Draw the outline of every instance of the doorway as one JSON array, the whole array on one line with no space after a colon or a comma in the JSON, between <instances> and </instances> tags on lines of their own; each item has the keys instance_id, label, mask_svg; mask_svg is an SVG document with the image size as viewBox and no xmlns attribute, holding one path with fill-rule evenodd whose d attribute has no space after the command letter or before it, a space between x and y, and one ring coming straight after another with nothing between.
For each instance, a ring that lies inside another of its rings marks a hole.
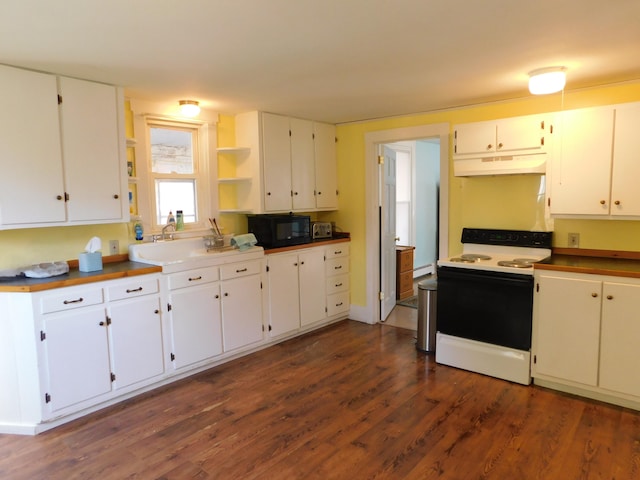
<instances>
[{"instance_id":1,"label":"doorway","mask_svg":"<svg viewBox=\"0 0 640 480\"><path fill-rule=\"evenodd\" d=\"M432 139L440 144L439 158L440 186L438 193L437 247L438 255L447 257L448 249L448 206L449 170L448 166L449 148L449 124L436 124L373 132L365 134L366 212L367 237L366 242L366 253L367 271L372 273L367 276L367 296L366 315L372 324L380 321L383 310L384 295L381 289L381 281L382 275L388 275L386 268L395 268L395 264L391 265L386 261L384 269L381 263L382 252L381 231L382 223L381 209L383 205L383 194L380 181L381 170L378 160L379 151L382 145L399 142ZM384 248L396 248L388 245Z\"/></svg>"}]
</instances>

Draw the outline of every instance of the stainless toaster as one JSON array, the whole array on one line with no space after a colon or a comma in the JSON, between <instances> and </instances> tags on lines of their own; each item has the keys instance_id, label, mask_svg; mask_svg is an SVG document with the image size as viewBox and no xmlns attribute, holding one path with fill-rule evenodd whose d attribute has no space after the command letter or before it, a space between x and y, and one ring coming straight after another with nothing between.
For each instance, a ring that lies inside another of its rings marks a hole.
<instances>
[{"instance_id":1,"label":"stainless toaster","mask_svg":"<svg viewBox=\"0 0 640 480\"><path fill-rule=\"evenodd\" d=\"M331 223L327 222L312 222L311 229L312 235L312 239L316 239L331 238L332 236L332 227Z\"/></svg>"}]
</instances>

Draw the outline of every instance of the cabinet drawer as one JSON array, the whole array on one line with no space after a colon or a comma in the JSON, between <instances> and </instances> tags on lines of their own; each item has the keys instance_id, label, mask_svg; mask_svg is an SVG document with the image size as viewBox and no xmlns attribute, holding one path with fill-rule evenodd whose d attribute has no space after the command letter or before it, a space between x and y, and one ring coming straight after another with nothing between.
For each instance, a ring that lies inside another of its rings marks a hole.
<instances>
[{"instance_id":1,"label":"cabinet drawer","mask_svg":"<svg viewBox=\"0 0 640 480\"><path fill-rule=\"evenodd\" d=\"M413 271L413 250L407 250L409 249L401 251L397 251L397 271L401 272Z\"/></svg>"},{"instance_id":2,"label":"cabinet drawer","mask_svg":"<svg viewBox=\"0 0 640 480\"><path fill-rule=\"evenodd\" d=\"M332 258L348 256L349 254L349 243L339 243L325 247L325 257L327 260Z\"/></svg>"},{"instance_id":3,"label":"cabinet drawer","mask_svg":"<svg viewBox=\"0 0 640 480\"><path fill-rule=\"evenodd\" d=\"M103 303L104 299L102 288L94 288L84 289L75 289L54 294L46 295L41 298L41 311L43 314L61 311Z\"/></svg>"},{"instance_id":4,"label":"cabinet drawer","mask_svg":"<svg viewBox=\"0 0 640 480\"><path fill-rule=\"evenodd\" d=\"M327 295L331 295L339 292L348 291L349 289L349 274L340 274L327 278L326 285L326 291Z\"/></svg>"},{"instance_id":5,"label":"cabinet drawer","mask_svg":"<svg viewBox=\"0 0 640 480\"><path fill-rule=\"evenodd\" d=\"M226 265L220 266L220 275L222 280L226 280L239 277L250 275L259 274L261 270L262 261L249 261L247 262L242 262Z\"/></svg>"},{"instance_id":6,"label":"cabinet drawer","mask_svg":"<svg viewBox=\"0 0 640 480\"><path fill-rule=\"evenodd\" d=\"M150 278L139 277L141 278L124 283L117 283L119 284L107 287L108 297L110 301L118 300L152 294L159 292L158 278Z\"/></svg>"},{"instance_id":7,"label":"cabinet drawer","mask_svg":"<svg viewBox=\"0 0 640 480\"><path fill-rule=\"evenodd\" d=\"M397 281L396 290L398 294L402 292L413 291L413 271L408 272L399 274L397 277Z\"/></svg>"},{"instance_id":8,"label":"cabinet drawer","mask_svg":"<svg viewBox=\"0 0 640 480\"><path fill-rule=\"evenodd\" d=\"M200 284L218 281L220 277L218 267L203 267L205 268L194 269L182 272L175 273L170 275L168 281L169 288L170 290L182 288Z\"/></svg>"},{"instance_id":9,"label":"cabinet drawer","mask_svg":"<svg viewBox=\"0 0 640 480\"><path fill-rule=\"evenodd\" d=\"M337 258L327 259L325 264L326 272L326 276L332 276L350 272L349 271L349 257L335 257Z\"/></svg>"},{"instance_id":10,"label":"cabinet drawer","mask_svg":"<svg viewBox=\"0 0 640 480\"><path fill-rule=\"evenodd\" d=\"M341 313L348 312L350 308L349 299L349 292L342 292L327 296L327 315L330 316L336 315Z\"/></svg>"}]
</instances>

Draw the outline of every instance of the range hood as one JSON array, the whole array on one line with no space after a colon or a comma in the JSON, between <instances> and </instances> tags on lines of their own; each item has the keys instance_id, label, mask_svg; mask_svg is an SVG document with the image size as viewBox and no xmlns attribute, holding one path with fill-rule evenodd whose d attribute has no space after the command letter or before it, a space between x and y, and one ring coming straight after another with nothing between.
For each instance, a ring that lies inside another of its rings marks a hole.
<instances>
[{"instance_id":1,"label":"range hood","mask_svg":"<svg viewBox=\"0 0 640 480\"><path fill-rule=\"evenodd\" d=\"M453 158L455 176L507 175L522 174L545 174L547 157L547 153L540 153L536 154L483 157L481 158Z\"/></svg>"}]
</instances>

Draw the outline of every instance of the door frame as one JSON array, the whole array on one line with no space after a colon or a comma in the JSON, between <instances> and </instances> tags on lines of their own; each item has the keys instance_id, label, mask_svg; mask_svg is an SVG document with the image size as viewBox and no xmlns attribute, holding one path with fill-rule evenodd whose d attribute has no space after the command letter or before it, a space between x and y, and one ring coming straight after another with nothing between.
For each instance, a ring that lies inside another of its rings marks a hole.
<instances>
[{"instance_id":1,"label":"door frame","mask_svg":"<svg viewBox=\"0 0 640 480\"><path fill-rule=\"evenodd\" d=\"M368 319L371 324L378 323L380 318L379 282L380 274L380 231L379 210L380 200L378 156L379 145L403 141L439 137L440 141L440 181L439 204L439 226L438 245L440 258L446 258L448 254L449 222L449 207L448 203L449 193L449 147L450 127L449 122L429 125L424 125L371 132L365 134L365 186L366 254L366 272L370 272L366 277L366 310L363 317Z\"/></svg>"}]
</instances>

